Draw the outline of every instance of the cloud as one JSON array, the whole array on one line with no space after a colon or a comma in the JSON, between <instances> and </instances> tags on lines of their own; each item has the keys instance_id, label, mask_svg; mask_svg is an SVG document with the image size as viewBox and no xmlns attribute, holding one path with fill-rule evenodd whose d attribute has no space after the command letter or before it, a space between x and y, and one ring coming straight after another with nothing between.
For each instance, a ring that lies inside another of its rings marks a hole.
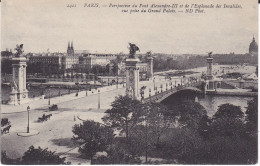
<instances>
[{"instance_id":1,"label":"cloud","mask_svg":"<svg viewBox=\"0 0 260 166\"><path fill-rule=\"evenodd\" d=\"M13 48L18 43L24 43L26 51L38 52L39 51L46 51L49 47L51 51L66 51L67 43L69 40L73 40L75 49L81 50L102 51L114 52L127 51L127 43L131 42L139 44L141 50L147 51L171 53L204 53L211 50L220 53L227 53L231 52L244 53L248 51L248 46L252 39L253 34L257 37L257 3L255 3L244 0L239 1L242 5L244 9L220 9L206 10L207 12L203 14L187 14L183 13L167 14L153 14L149 13L141 14L129 14L121 13L120 9L112 8L85 8L81 6L87 1L78 0L4 0L2 3L2 48ZM237 0L219 0L218 3L237 3ZM77 8L67 8L66 5L77 3ZM158 1L152 0L145 0L141 3L158 3ZM114 3L124 3L121 1L109 0ZM98 2L104 4L108 4L108 0ZM180 0L175 0L174 3L184 3ZM127 3L138 3L138 1L133 0ZM173 1L167 0L163 3L173 3ZM213 0L206 3L217 3ZM206 1L198 1L197 3L202 2Z\"/></svg>"}]
</instances>

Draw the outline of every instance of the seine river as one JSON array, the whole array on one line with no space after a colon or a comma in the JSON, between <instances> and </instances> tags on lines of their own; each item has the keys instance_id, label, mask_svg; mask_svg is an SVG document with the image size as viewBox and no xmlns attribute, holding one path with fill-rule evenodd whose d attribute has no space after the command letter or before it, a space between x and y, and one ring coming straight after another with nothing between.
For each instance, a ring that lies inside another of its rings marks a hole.
<instances>
[{"instance_id":1,"label":"seine river","mask_svg":"<svg viewBox=\"0 0 260 166\"><path fill-rule=\"evenodd\" d=\"M39 87L33 87L33 86L28 88L29 94L29 98L31 98L41 96L42 92L46 97L52 97L59 96L59 94L64 95L62 94L74 93L78 91L79 90L71 89L71 90L63 88L48 88L44 89ZM11 88L8 86L2 85L2 100L4 101L8 101L10 99L9 97L10 91L11 93Z\"/></svg>"},{"instance_id":2,"label":"seine river","mask_svg":"<svg viewBox=\"0 0 260 166\"><path fill-rule=\"evenodd\" d=\"M223 104L229 103L238 106L240 106L243 112L247 111L246 110L247 105L247 101L249 101L253 99L252 97L244 97L238 96L240 97L230 96L219 96L205 95L205 97L201 98L199 98L199 103L207 110L208 116L213 116L216 111L217 111L218 107L219 106Z\"/></svg>"},{"instance_id":3,"label":"seine river","mask_svg":"<svg viewBox=\"0 0 260 166\"><path fill-rule=\"evenodd\" d=\"M253 99L253 97L233 96L212 95L197 94L193 92L180 92L173 95L171 96L167 99L163 101L163 104L167 105L170 109L174 106L178 105L181 101L189 100L193 100L197 97L197 101L206 109L208 116L213 116L218 109L219 106L223 104L229 103L238 106L240 106L243 112L246 112L247 102Z\"/></svg>"},{"instance_id":4,"label":"seine river","mask_svg":"<svg viewBox=\"0 0 260 166\"><path fill-rule=\"evenodd\" d=\"M240 106L243 111L245 111L247 106L247 101L254 99L251 97L244 97L238 96L240 97L232 96L222 96L202 95L198 95L198 102L207 110L208 114L208 116L212 116L217 111L218 107L222 104L229 103L238 106ZM60 94L68 94L69 90L67 89L50 88L50 91L47 87L47 89L43 89L38 87L30 87L29 90L29 96L31 99L34 95L36 97L41 95L42 90L46 97L52 96L50 97L58 96L60 91ZM172 96L165 104L169 105L174 104L178 104L179 101L187 99L187 97L195 95L193 94L182 94L183 98L178 95L179 96ZM2 100L7 101L5 100L9 100L9 94L11 90L10 87L6 86L2 86ZM70 93L74 93L78 91L76 90L71 90L70 89Z\"/></svg>"}]
</instances>

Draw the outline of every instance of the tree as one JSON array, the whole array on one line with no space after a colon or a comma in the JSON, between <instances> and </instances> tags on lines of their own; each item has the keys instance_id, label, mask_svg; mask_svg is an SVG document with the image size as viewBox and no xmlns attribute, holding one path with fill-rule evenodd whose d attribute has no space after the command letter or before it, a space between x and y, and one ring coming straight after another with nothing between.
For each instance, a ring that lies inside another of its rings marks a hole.
<instances>
[{"instance_id":1,"label":"tree","mask_svg":"<svg viewBox=\"0 0 260 166\"><path fill-rule=\"evenodd\" d=\"M116 142L108 148L106 152L107 152L107 156L102 156L96 157L98 158L93 161L93 164L103 165L104 164L137 164L141 164L141 162L140 158L136 157L133 156L128 154L127 147L124 146L126 145L118 142Z\"/></svg>"},{"instance_id":2,"label":"tree","mask_svg":"<svg viewBox=\"0 0 260 166\"><path fill-rule=\"evenodd\" d=\"M218 110L213 116L212 122L210 125L210 129L209 134L213 136L224 136L228 137L235 136L239 137L243 135L244 135L245 130L244 129L244 124L243 120L244 114L239 106L237 106L227 103L228 104L223 104L219 106Z\"/></svg>"},{"instance_id":3,"label":"tree","mask_svg":"<svg viewBox=\"0 0 260 166\"><path fill-rule=\"evenodd\" d=\"M40 147L37 148L39 149L34 148L34 146L30 146L29 149L24 154L21 161L21 164L26 165L45 165L50 164L54 165L61 164L70 164L69 162L65 162L65 157L61 158L60 156L55 154L55 152L49 151L48 152L48 148L44 149L43 149Z\"/></svg>"},{"instance_id":4,"label":"tree","mask_svg":"<svg viewBox=\"0 0 260 166\"><path fill-rule=\"evenodd\" d=\"M202 105L197 102L191 101L192 100L188 100L181 103L177 106L174 109L175 114L178 116L179 116L178 122L179 122L181 126L184 126L198 130L200 124L202 119L206 117L204 116L207 116L207 113L205 109Z\"/></svg>"},{"instance_id":5,"label":"tree","mask_svg":"<svg viewBox=\"0 0 260 166\"><path fill-rule=\"evenodd\" d=\"M153 143L159 145L159 141L160 137L164 131L165 131L171 126L172 122L172 118L167 116L168 111L167 107L161 104L155 103L149 103L147 104L143 104L142 109L140 112L134 112L136 113L132 115L137 118L138 124L141 125L145 126L146 130L149 128L151 131L153 137L155 137L155 142Z\"/></svg>"},{"instance_id":6,"label":"tree","mask_svg":"<svg viewBox=\"0 0 260 166\"><path fill-rule=\"evenodd\" d=\"M213 117L215 119L228 117L229 118L239 119L243 118L244 114L242 111L240 106L236 106L232 104L227 103L225 104L220 105L217 111Z\"/></svg>"},{"instance_id":7,"label":"tree","mask_svg":"<svg viewBox=\"0 0 260 166\"><path fill-rule=\"evenodd\" d=\"M197 132L195 132L191 129L186 127L187 128L169 128L162 138L161 139L162 147L159 149L157 149L157 153L159 153L161 158L163 158L169 160L173 160L173 159L178 162L176 163L183 164L202 164L203 156L207 153L207 149L205 148L207 145L205 141L199 136ZM174 163L173 161L170 163Z\"/></svg>"},{"instance_id":8,"label":"tree","mask_svg":"<svg viewBox=\"0 0 260 166\"><path fill-rule=\"evenodd\" d=\"M9 158L6 154L6 152L2 152L1 155L1 160L2 164L15 165L63 165L67 164L66 165L70 164L70 162L65 162L65 157L62 157L62 158L54 152L50 151L48 151L48 148L44 149L43 149L40 147L37 148L39 149L34 148L34 146L30 146L28 150L26 151L21 159L20 158L14 159Z\"/></svg>"},{"instance_id":9,"label":"tree","mask_svg":"<svg viewBox=\"0 0 260 166\"><path fill-rule=\"evenodd\" d=\"M1 162L2 164L11 165L16 165L20 163L20 159L19 158L17 159L12 159L8 157L5 151L2 151L1 154Z\"/></svg>"},{"instance_id":10,"label":"tree","mask_svg":"<svg viewBox=\"0 0 260 166\"><path fill-rule=\"evenodd\" d=\"M106 149L112 142L114 137L113 130L108 127L101 124L93 121L88 120L83 122L83 124L77 124L73 126L73 128L72 132L74 133L73 140L83 140L85 144L84 145L84 146L79 148L79 152L80 152L86 155L86 157L92 161L94 155L98 152L106 150Z\"/></svg>"},{"instance_id":11,"label":"tree","mask_svg":"<svg viewBox=\"0 0 260 166\"><path fill-rule=\"evenodd\" d=\"M247 130L253 134L257 134L258 118L258 99L257 97L252 100L248 101L248 105L247 109L245 113L246 113L246 118L245 118Z\"/></svg>"},{"instance_id":12,"label":"tree","mask_svg":"<svg viewBox=\"0 0 260 166\"><path fill-rule=\"evenodd\" d=\"M130 97L126 96L120 96L115 98L117 99L111 104L112 108L105 111L106 114L102 119L107 125L118 130L122 133L125 133L127 141L128 139L129 141L129 130L135 125L134 120L132 116L134 112L136 112L140 111L141 107L141 105L140 101L136 100L132 100Z\"/></svg>"},{"instance_id":13,"label":"tree","mask_svg":"<svg viewBox=\"0 0 260 166\"><path fill-rule=\"evenodd\" d=\"M12 73L12 63L11 59L2 59L1 62L1 73L10 74Z\"/></svg>"}]
</instances>

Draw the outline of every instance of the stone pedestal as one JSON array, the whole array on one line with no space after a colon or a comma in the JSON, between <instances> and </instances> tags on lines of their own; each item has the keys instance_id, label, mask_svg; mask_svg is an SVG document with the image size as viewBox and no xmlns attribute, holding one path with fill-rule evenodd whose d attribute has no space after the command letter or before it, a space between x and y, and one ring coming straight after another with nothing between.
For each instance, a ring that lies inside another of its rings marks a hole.
<instances>
[{"instance_id":1,"label":"stone pedestal","mask_svg":"<svg viewBox=\"0 0 260 166\"><path fill-rule=\"evenodd\" d=\"M209 57L208 59L207 57L207 78L208 80L212 80L213 79L212 68L213 62L213 58Z\"/></svg>"},{"instance_id":2,"label":"stone pedestal","mask_svg":"<svg viewBox=\"0 0 260 166\"><path fill-rule=\"evenodd\" d=\"M147 57L147 63L148 67L147 71L147 75L150 81L151 80L153 79L153 57Z\"/></svg>"},{"instance_id":3,"label":"stone pedestal","mask_svg":"<svg viewBox=\"0 0 260 166\"><path fill-rule=\"evenodd\" d=\"M8 104L13 105L18 105L17 93L19 93L15 90L12 90L11 94L10 92L10 102L9 100Z\"/></svg>"},{"instance_id":4,"label":"stone pedestal","mask_svg":"<svg viewBox=\"0 0 260 166\"><path fill-rule=\"evenodd\" d=\"M135 58L130 58L126 59L126 95L134 99L137 99L139 96L138 90L139 88L139 68L137 66L138 61L139 63L139 59Z\"/></svg>"},{"instance_id":5,"label":"stone pedestal","mask_svg":"<svg viewBox=\"0 0 260 166\"><path fill-rule=\"evenodd\" d=\"M26 103L29 101L28 98L28 91L26 87L26 72L27 60L25 57L21 56L20 57L16 57L12 58L12 68L13 66L12 74L13 76L11 86L12 84L12 91L10 94L10 100L9 104L14 105L16 105Z\"/></svg>"}]
</instances>

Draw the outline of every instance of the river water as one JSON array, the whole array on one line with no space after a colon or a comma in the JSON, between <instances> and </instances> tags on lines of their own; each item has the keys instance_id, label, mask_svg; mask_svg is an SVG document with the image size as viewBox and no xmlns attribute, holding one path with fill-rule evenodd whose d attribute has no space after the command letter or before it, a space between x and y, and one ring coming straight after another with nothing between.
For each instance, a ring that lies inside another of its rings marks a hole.
<instances>
[{"instance_id":1,"label":"river water","mask_svg":"<svg viewBox=\"0 0 260 166\"><path fill-rule=\"evenodd\" d=\"M195 92L189 91L185 91L187 92L182 92L176 93L170 96L162 102L163 104L167 105L169 109L170 109L177 105L181 102L187 100L195 100L196 97L198 102L206 109L208 116L212 117L217 111L219 106L223 104L229 103L238 106L240 106L242 111L245 112L246 110L248 100L249 101L253 99L253 97L236 96L232 96L212 95L208 95L200 94Z\"/></svg>"},{"instance_id":2,"label":"river water","mask_svg":"<svg viewBox=\"0 0 260 166\"><path fill-rule=\"evenodd\" d=\"M42 92L46 97L53 97L70 93L74 93L78 91L79 90L72 89L58 88L48 88L36 87L32 86L27 89L29 92L28 94L30 99L31 98L41 96ZM2 93L1 96L3 101L6 101L10 100L10 95L9 95L11 91L11 87L10 86L2 85L2 90L1 88Z\"/></svg>"},{"instance_id":3,"label":"river water","mask_svg":"<svg viewBox=\"0 0 260 166\"><path fill-rule=\"evenodd\" d=\"M195 94L191 92L185 92L187 93L173 95L168 98L164 103L170 107L184 100L190 99L194 100L194 99L197 95L198 99L198 102L207 110L208 116L213 116L214 114L217 110L219 106L223 104L228 103L238 106L240 106L243 112L247 111L246 110L247 104L248 101L253 99L252 97L234 96L227 96L211 95L207 95ZM49 88L45 89L38 87L32 87L28 88L30 98L36 97L41 95L42 91L46 97L52 96L50 97L58 96L59 94L64 95L62 94L74 93L78 91L78 90L73 89L69 90L70 89ZM11 87L2 85L2 100L4 101L8 101L9 99L9 95L11 91Z\"/></svg>"},{"instance_id":4,"label":"river water","mask_svg":"<svg viewBox=\"0 0 260 166\"><path fill-rule=\"evenodd\" d=\"M228 103L238 106L240 106L243 112L247 111L246 110L247 105L247 101L249 101L253 99L252 97L232 96L220 96L206 95L203 97L199 97L198 101L207 111L209 117L210 115L210 117L214 115L220 105Z\"/></svg>"}]
</instances>

